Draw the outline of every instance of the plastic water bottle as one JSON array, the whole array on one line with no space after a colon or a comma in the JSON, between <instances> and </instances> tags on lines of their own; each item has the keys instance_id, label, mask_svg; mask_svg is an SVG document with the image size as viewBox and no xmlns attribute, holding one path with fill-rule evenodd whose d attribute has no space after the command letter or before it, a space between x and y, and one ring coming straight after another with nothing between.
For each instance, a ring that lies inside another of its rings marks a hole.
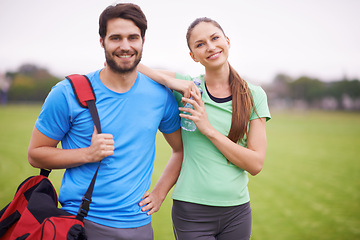
<instances>
[{"instance_id":1,"label":"plastic water bottle","mask_svg":"<svg viewBox=\"0 0 360 240\"><path fill-rule=\"evenodd\" d=\"M181 118L181 126L184 130L192 132L196 130L196 126L194 122L192 120L184 118ZM202 92L203 92L200 85L201 84L201 80L196 78L194 81L195 84L199 89L202 97ZM190 108L194 109L192 105L188 103L186 103L185 108ZM191 115L190 113L183 111L182 113L184 114ZM193 97L189 98L192 99L192 98Z\"/></svg>"}]
</instances>

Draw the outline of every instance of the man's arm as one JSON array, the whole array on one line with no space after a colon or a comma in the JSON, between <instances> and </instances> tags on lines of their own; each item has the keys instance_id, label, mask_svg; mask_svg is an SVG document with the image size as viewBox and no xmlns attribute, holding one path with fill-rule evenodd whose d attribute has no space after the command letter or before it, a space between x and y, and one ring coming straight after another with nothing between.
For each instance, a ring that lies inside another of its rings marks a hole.
<instances>
[{"instance_id":1,"label":"man's arm","mask_svg":"<svg viewBox=\"0 0 360 240\"><path fill-rule=\"evenodd\" d=\"M183 147L182 143L181 132L179 128L178 130L170 134L163 134L166 140L172 148L172 154L160 178L156 184L152 192L146 192L143 197L144 199L138 204L142 207L142 211L148 211L147 214L150 215L158 211L167 194L174 185L175 184L180 173L182 163L183 155Z\"/></svg>"},{"instance_id":2,"label":"man's arm","mask_svg":"<svg viewBox=\"0 0 360 240\"><path fill-rule=\"evenodd\" d=\"M114 142L111 134L98 134L95 128L94 131L91 142L91 146L86 148L72 149L63 149L57 148L59 141L50 138L43 134L35 127L34 127L28 149L28 160L32 167L50 169L61 169L75 167L87 163L100 161L105 157L113 154L114 150Z\"/></svg>"}]
</instances>

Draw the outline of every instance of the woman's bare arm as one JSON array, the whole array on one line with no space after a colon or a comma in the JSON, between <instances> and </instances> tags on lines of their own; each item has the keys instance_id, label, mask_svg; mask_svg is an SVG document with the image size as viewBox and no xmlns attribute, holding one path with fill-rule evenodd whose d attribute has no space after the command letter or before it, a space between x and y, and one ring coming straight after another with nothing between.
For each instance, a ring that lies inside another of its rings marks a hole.
<instances>
[{"instance_id":1,"label":"woman's bare arm","mask_svg":"<svg viewBox=\"0 0 360 240\"><path fill-rule=\"evenodd\" d=\"M179 92L182 93L184 97L189 98L190 98L190 92L192 91L199 92L198 88L196 86L192 81L188 81L180 79L176 79L176 73L174 72L163 70L159 70L150 68L140 63L137 68L138 71L149 77L155 81L171 89Z\"/></svg>"}]
</instances>

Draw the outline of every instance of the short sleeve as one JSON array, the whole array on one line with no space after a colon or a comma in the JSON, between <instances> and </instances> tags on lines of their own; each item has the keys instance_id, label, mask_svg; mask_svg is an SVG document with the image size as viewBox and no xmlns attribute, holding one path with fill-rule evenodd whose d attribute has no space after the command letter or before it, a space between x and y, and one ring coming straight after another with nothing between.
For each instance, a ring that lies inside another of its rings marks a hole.
<instances>
[{"instance_id":1,"label":"short sleeve","mask_svg":"<svg viewBox=\"0 0 360 240\"><path fill-rule=\"evenodd\" d=\"M254 103L255 111L253 109L251 116L250 115L250 120L256 119L259 118L266 118L266 122L267 121L271 119L271 117L268 105L266 92L259 86L249 85L252 95Z\"/></svg>"},{"instance_id":2,"label":"short sleeve","mask_svg":"<svg viewBox=\"0 0 360 240\"><path fill-rule=\"evenodd\" d=\"M70 117L68 104L66 98L66 87L64 84L64 80L53 87L47 97L42 107L41 111L37 120L35 126L39 131L48 137L58 141L62 140L65 135L69 130L70 126Z\"/></svg>"},{"instance_id":3,"label":"short sleeve","mask_svg":"<svg viewBox=\"0 0 360 240\"><path fill-rule=\"evenodd\" d=\"M159 127L159 129L161 132L166 134L171 133L175 131L180 128L180 120L178 106L174 97L170 89L166 88L167 98L164 114L163 118Z\"/></svg>"}]
</instances>

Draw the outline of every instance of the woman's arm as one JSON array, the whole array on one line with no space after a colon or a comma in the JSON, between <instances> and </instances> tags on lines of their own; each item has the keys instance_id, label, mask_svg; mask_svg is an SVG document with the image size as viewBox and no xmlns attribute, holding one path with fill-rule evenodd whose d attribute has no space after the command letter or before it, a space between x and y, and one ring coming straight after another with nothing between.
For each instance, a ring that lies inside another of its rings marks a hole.
<instances>
[{"instance_id":1,"label":"woman's arm","mask_svg":"<svg viewBox=\"0 0 360 240\"><path fill-rule=\"evenodd\" d=\"M255 119L251 121L250 120L249 131L247 138L247 148L239 145L230 140L230 139L219 132L210 124L205 108L204 103L201 99L201 96L192 92L193 99L189 99L183 98L182 100L193 105L195 109L185 108L179 108L180 112L185 111L190 113L192 115L180 114L180 116L194 121L199 131L207 137L229 161L240 168L246 170L252 175L258 174L262 169L265 157L267 144L266 137L266 119L264 118Z\"/></svg>"},{"instance_id":2,"label":"woman's arm","mask_svg":"<svg viewBox=\"0 0 360 240\"><path fill-rule=\"evenodd\" d=\"M247 148L239 145L230 140L230 139L217 131L213 128L203 134L209 138L209 139L219 150L227 159L235 165L247 171L254 176L259 173L262 169L264 163L266 151L267 144L266 137L266 118L262 118L258 119L255 119L250 122L248 137L247 142Z\"/></svg>"},{"instance_id":3,"label":"woman's arm","mask_svg":"<svg viewBox=\"0 0 360 240\"><path fill-rule=\"evenodd\" d=\"M174 72L164 70L154 69L148 67L140 63L139 63L136 70L151 78L157 82L170 88L169 85L171 86L173 84L170 82L174 81L177 81L176 77L176 73Z\"/></svg>"},{"instance_id":4,"label":"woman's arm","mask_svg":"<svg viewBox=\"0 0 360 240\"><path fill-rule=\"evenodd\" d=\"M182 143L181 132L179 128L178 130L172 133L168 134L163 134L166 140L169 144L172 149L172 153L168 162L164 170L154 188L151 193L148 191L144 193L143 199L139 204L140 207L142 207L142 211L148 211L147 214L150 215L158 211L167 194L174 185L175 184L180 173L183 157L183 147Z\"/></svg>"},{"instance_id":5,"label":"woman's arm","mask_svg":"<svg viewBox=\"0 0 360 240\"><path fill-rule=\"evenodd\" d=\"M196 86L192 81L188 81L180 79L176 79L176 73L174 72L163 70L156 70L148 67L140 63L137 67L137 70L157 82L173 90L175 90L183 94L184 97L189 98L190 98L190 91L194 91L199 92L198 88Z\"/></svg>"}]
</instances>

